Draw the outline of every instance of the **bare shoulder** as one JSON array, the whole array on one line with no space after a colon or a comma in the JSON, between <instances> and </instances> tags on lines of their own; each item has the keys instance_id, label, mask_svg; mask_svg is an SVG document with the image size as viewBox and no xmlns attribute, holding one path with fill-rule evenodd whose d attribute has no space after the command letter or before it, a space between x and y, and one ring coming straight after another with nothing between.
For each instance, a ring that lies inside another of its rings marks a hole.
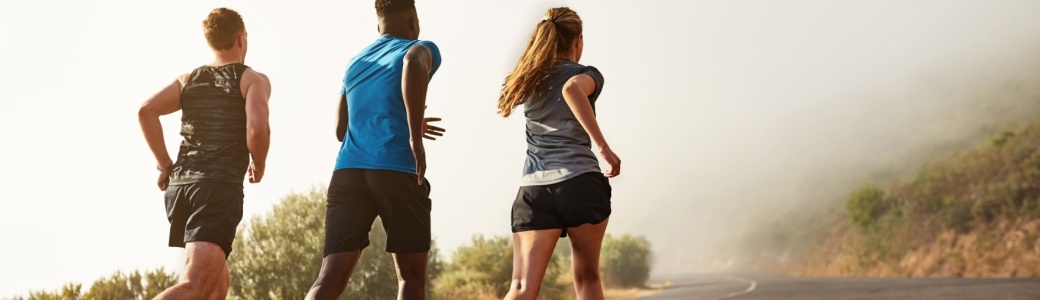
<instances>
[{"instance_id":1,"label":"bare shoulder","mask_svg":"<svg viewBox=\"0 0 1040 300\"><path fill-rule=\"evenodd\" d=\"M176 77L176 80L180 86L181 89L183 89L187 82L191 73L185 73Z\"/></svg>"},{"instance_id":2,"label":"bare shoulder","mask_svg":"<svg viewBox=\"0 0 1040 300\"><path fill-rule=\"evenodd\" d=\"M405 55L404 59L407 61L412 60L427 60L432 59L432 53L430 49L426 46L420 43L417 43L411 47Z\"/></svg>"},{"instance_id":3,"label":"bare shoulder","mask_svg":"<svg viewBox=\"0 0 1040 300\"><path fill-rule=\"evenodd\" d=\"M569 78L565 84L564 89L574 88L578 88L582 91L587 95L588 95L594 92L596 88L596 83L594 79L588 74L582 73L573 76Z\"/></svg>"},{"instance_id":4,"label":"bare shoulder","mask_svg":"<svg viewBox=\"0 0 1040 300\"><path fill-rule=\"evenodd\" d=\"M267 75L257 71L252 68L248 68L243 73L241 81L241 89L244 97L249 99L248 93L251 91L259 91L261 96L269 97L271 89L271 84Z\"/></svg>"},{"instance_id":5,"label":"bare shoulder","mask_svg":"<svg viewBox=\"0 0 1040 300\"><path fill-rule=\"evenodd\" d=\"M252 68L248 68L243 72L243 76L242 78L243 82L253 83L256 82L261 82L269 85L270 81L267 75L263 73L259 72Z\"/></svg>"}]
</instances>

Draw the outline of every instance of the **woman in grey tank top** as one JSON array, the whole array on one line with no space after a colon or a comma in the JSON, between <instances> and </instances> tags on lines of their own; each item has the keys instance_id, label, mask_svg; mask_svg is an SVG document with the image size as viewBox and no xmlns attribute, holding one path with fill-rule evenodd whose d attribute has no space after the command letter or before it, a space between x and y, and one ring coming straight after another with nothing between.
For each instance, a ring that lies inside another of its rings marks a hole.
<instances>
[{"instance_id":1,"label":"woman in grey tank top","mask_svg":"<svg viewBox=\"0 0 1040 300\"><path fill-rule=\"evenodd\" d=\"M598 267L601 244L611 211L610 204L611 188L607 179L620 174L620 159L609 147L596 121L595 106L605 79L596 68L579 64L583 49L582 22L577 13L566 7L549 9L542 20L538 23L523 55L510 75L505 80L498 104L500 114L507 118L518 105L525 104L527 155L519 191L512 207L512 224L514 257L512 282L506 299L535 299L558 239L569 235L571 239L574 281L578 299L603 299ZM601 171L597 157L602 158L608 166L605 171Z\"/></svg>"}]
</instances>

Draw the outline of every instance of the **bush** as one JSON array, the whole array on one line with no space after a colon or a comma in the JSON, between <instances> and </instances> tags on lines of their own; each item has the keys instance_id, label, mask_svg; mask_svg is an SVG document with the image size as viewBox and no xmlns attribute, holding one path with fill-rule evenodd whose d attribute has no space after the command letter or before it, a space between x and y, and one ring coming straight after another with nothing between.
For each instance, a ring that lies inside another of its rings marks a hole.
<instances>
[{"instance_id":1,"label":"bush","mask_svg":"<svg viewBox=\"0 0 1040 300\"><path fill-rule=\"evenodd\" d=\"M512 277L513 248L509 237L499 237L487 238L478 235L473 238L471 245L459 246L452 256L452 262L446 266L444 275L435 282L434 293L438 298L453 299L476 299L501 298L508 292ZM558 299L567 286L562 286L559 282L560 277L567 267L563 262L565 258L558 251L552 257L540 288L541 298Z\"/></svg>"},{"instance_id":2,"label":"bush","mask_svg":"<svg viewBox=\"0 0 1040 300\"><path fill-rule=\"evenodd\" d=\"M113 275L96 280L87 293L81 295L81 284L68 284L59 291L34 291L30 293L28 298L13 298L17 299L40 300L83 300L132 299L152 299L166 289L176 284L176 274L167 273L162 267L151 271L146 271L143 275L138 271L126 274L117 271Z\"/></svg>"},{"instance_id":3,"label":"bush","mask_svg":"<svg viewBox=\"0 0 1040 300\"><path fill-rule=\"evenodd\" d=\"M295 299L303 297L317 278L323 256L324 228L324 219L326 208L326 190L315 189L305 194L294 193L287 196L265 217L255 216L244 227L234 244L234 251L229 259L232 275L231 292L234 296L250 299ZM391 255L385 251L386 236L381 222L378 218L369 234L371 245L362 252L348 285L340 299L391 299L396 297L398 286L395 267ZM432 244L427 269L428 278L435 278L441 270L437 249ZM428 292L431 286L428 281Z\"/></svg>"},{"instance_id":4,"label":"bush","mask_svg":"<svg viewBox=\"0 0 1040 300\"><path fill-rule=\"evenodd\" d=\"M884 192L880 189L872 184L868 183L850 196L846 202L845 206L847 215L852 223L862 228L865 228L875 223L884 211L883 206L883 202Z\"/></svg>"},{"instance_id":5,"label":"bush","mask_svg":"<svg viewBox=\"0 0 1040 300\"><path fill-rule=\"evenodd\" d=\"M494 281L490 278L487 273L465 269L456 269L446 272L438 277L433 289L433 293L439 299L463 299L467 300L490 299L499 299L502 297L501 292L501 287L490 283Z\"/></svg>"},{"instance_id":6,"label":"bush","mask_svg":"<svg viewBox=\"0 0 1040 300\"><path fill-rule=\"evenodd\" d=\"M601 271L605 285L609 286L625 288L640 287L644 286L649 277L652 260L649 240L644 237L638 237L627 234L616 237L608 234L604 237L601 253Z\"/></svg>"}]
</instances>

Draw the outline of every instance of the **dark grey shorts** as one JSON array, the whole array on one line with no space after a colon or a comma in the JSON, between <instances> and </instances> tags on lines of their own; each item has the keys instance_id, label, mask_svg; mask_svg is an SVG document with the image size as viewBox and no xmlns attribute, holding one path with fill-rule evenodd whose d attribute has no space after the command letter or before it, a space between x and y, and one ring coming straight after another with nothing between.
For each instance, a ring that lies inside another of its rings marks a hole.
<instances>
[{"instance_id":1,"label":"dark grey shorts","mask_svg":"<svg viewBox=\"0 0 1040 300\"><path fill-rule=\"evenodd\" d=\"M165 192L165 200L168 219L170 223L169 240L169 247L184 247L187 242L203 241L219 245L224 251L226 257L231 253L237 227L242 218L244 193L242 185L238 184L219 182L199 182L185 185L170 185Z\"/></svg>"},{"instance_id":2,"label":"dark grey shorts","mask_svg":"<svg viewBox=\"0 0 1040 300\"><path fill-rule=\"evenodd\" d=\"M552 229L562 229L561 237L565 237L567 228L580 226L586 224L599 224L608 218L611 213L611 188L607 178L600 172L589 172L555 184L536 186L524 186L520 188L512 207L512 232Z\"/></svg>"},{"instance_id":3,"label":"dark grey shorts","mask_svg":"<svg viewBox=\"0 0 1040 300\"><path fill-rule=\"evenodd\" d=\"M386 251L394 253L417 253L429 251L431 242L431 230L430 223L431 201L429 197L431 187L429 181L424 179L422 187L418 185L416 175L397 171L348 168L337 170L333 173L328 192L328 200L325 224L325 234L324 255L361 249L369 245L369 232L376 216L381 218L387 236Z\"/></svg>"}]
</instances>

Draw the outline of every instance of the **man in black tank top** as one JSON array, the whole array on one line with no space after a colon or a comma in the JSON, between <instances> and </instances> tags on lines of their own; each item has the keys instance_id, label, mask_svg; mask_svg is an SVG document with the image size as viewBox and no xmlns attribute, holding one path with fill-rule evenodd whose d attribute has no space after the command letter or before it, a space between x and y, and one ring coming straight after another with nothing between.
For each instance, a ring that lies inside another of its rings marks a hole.
<instances>
[{"instance_id":1,"label":"man in black tank top","mask_svg":"<svg viewBox=\"0 0 1040 300\"><path fill-rule=\"evenodd\" d=\"M268 102L270 95L270 83L267 77L243 64L247 48L247 36L241 16L231 9L219 8L212 11L203 23L206 38L215 55L214 61L178 78L144 103L139 112L139 120L146 140L156 159L159 173L157 185L165 194L167 216L170 223L169 246L186 248L187 264L180 283L161 293L156 299L225 299L230 280L226 259L230 253L237 226L242 218L243 182L247 175L250 183L258 183L263 178L269 145ZM174 163L166 148L159 116L178 111L182 111L180 135L184 136Z\"/></svg>"}]
</instances>

